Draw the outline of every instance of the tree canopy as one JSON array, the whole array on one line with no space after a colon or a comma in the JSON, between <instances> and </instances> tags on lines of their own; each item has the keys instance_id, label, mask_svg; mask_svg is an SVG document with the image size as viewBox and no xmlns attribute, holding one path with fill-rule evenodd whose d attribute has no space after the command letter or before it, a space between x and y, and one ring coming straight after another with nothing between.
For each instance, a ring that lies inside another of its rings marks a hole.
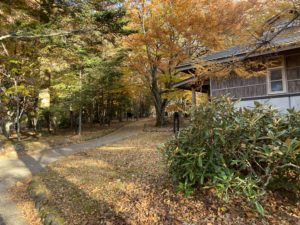
<instances>
[{"instance_id":1,"label":"tree canopy","mask_svg":"<svg viewBox=\"0 0 300 225\"><path fill-rule=\"evenodd\" d=\"M184 61L197 58L209 52L232 44L234 40L238 40L240 30L247 22L247 12L254 5L247 2L240 2L224 0L213 1L203 0L194 0L154 1L135 0L131 1L127 1L126 4L130 19L129 27L137 32L124 38L124 45L131 51L126 59L127 65L133 74L138 74L151 91L157 117L157 125L161 125L165 123L164 118L164 112L169 100L169 99L163 95L170 91L172 83L178 79L177 73L175 67Z\"/></svg>"},{"instance_id":2,"label":"tree canopy","mask_svg":"<svg viewBox=\"0 0 300 225\"><path fill-rule=\"evenodd\" d=\"M244 42L254 35L259 33L266 19L287 7L298 7L298 1L269 1L249 0L245 1L223 0L212 1L208 0L154 0L150 1L140 0L84 0L40 0L36 1L14 0L1 2L0 19L0 107L1 123L3 128L15 124L18 134L24 122L35 130L44 125L53 133L57 127L74 126L80 122L91 122L107 123L116 118L121 120L129 113L139 117L149 115L153 105L157 119L156 125L165 125L165 111L172 108L176 101L191 98L185 92L172 90L172 83L182 79L182 75L175 70L176 66L185 61L196 59L205 54L235 44Z\"/></svg>"}]
</instances>

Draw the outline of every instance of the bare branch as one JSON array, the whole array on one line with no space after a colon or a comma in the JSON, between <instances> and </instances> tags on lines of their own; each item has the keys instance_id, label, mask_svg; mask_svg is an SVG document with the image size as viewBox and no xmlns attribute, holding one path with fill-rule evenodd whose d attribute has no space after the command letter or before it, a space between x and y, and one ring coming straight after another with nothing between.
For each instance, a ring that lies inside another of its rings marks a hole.
<instances>
[{"instance_id":1,"label":"bare branch","mask_svg":"<svg viewBox=\"0 0 300 225\"><path fill-rule=\"evenodd\" d=\"M71 31L66 31L56 32L48 34L37 34L39 35L22 34L14 33L1 36L0 37L0 41L6 40L7 39L29 39L44 38L49 37L62 36L66 36L79 33L83 33L88 32L93 30L69 30Z\"/></svg>"},{"instance_id":2,"label":"bare branch","mask_svg":"<svg viewBox=\"0 0 300 225\"><path fill-rule=\"evenodd\" d=\"M279 168L294 167L293 168L300 170L300 166L294 165L296 164L289 163L278 167Z\"/></svg>"},{"instance_id":3,"label":"bare branch","mask_svg":"<svg viewBox=\"0 0 300 225\"><path fill-rule=\"evenodd\" d=\"M5 36L0 36L0 40L2 41L3 40L8 39L12 37L12 35L3 35Z\"/></svg>"},{"instance_id":4,"label":"bare branch","mask_svg":"<svg viewBox=\"0 0 300 225\"><path fill-rule=\"evenodd\" d=\"M9 56L8 50L7 49L4 43L2 41L1 43L2 47L7 57L8 56Z\"/></svg>"},{"instance_id":5,"label":"bare branch","mask_svg":"<svg viewBox=\"0 0 300 225\"><path fill-rule=\"evenodd\" d=\"M254 53L258 51L261 48L267 44L271 43L271 42L285 30L296 20L300 17L300 13L298 11L297 14L283 27L275 33L271 37L266 40L261 40L261 44L260 42L253 50L248 53L243 57L242 61L246 59Z\"/></svg>"}]
</instances>

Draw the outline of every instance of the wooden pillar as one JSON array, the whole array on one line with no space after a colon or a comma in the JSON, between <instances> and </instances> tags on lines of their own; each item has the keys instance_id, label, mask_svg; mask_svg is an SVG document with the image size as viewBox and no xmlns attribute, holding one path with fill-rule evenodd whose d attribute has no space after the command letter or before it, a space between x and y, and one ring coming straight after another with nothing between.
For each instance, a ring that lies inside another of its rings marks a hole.
<instances>
[{"instance_id":1,"label":"wooden pillar","mask_svg":"<svg viewBox=\"0 0 300 225\"><path fill-rule=\"evenodd\" d=\"M193 107L195 107L197 103L196 98L196 90L193 86L192 88L192 101Z\"/></svg>"}]
</instances>

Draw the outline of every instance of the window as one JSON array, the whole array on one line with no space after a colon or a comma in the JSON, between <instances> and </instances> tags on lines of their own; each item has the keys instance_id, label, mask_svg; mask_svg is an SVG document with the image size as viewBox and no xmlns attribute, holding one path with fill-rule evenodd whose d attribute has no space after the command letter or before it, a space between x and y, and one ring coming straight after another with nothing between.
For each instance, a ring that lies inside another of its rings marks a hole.
<instances>
[{"instance_id":1,"label":"window","mask_svg":"<svg viewBox=\"0 0 300 225\"><path fill-rule=\"evenodd\" d=\"M269 69L268 76L268 93L271 94L282 93L286 92L286 79L285 72L283 67L279 67L275 68Z\"/></svg>"}]
</instances>

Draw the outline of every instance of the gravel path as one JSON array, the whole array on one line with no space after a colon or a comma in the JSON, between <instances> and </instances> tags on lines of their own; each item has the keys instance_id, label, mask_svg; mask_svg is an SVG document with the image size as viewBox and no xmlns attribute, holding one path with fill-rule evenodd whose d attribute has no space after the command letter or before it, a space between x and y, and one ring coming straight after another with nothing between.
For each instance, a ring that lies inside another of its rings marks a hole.
<instances>
[{"instance_id":1,"label":"gravel path","mask_svg":"<svg viewBox=\"0 0 300 225\"><path fill-rule=\"evenodd\" d=\"M26 225L26 223L15 203L11 200L7 191L11 187L18 181L19 181L42 170L46 165L61 158L76 152L101 146L109 144L132 137L142 131L145 120L141 120L127 125L110 134L103 137L78 144L74 144L66 147L57 148L34 155L20 154L15 158L6 158L0 159L0 225Z\"/></svg>"}]
</instances>

